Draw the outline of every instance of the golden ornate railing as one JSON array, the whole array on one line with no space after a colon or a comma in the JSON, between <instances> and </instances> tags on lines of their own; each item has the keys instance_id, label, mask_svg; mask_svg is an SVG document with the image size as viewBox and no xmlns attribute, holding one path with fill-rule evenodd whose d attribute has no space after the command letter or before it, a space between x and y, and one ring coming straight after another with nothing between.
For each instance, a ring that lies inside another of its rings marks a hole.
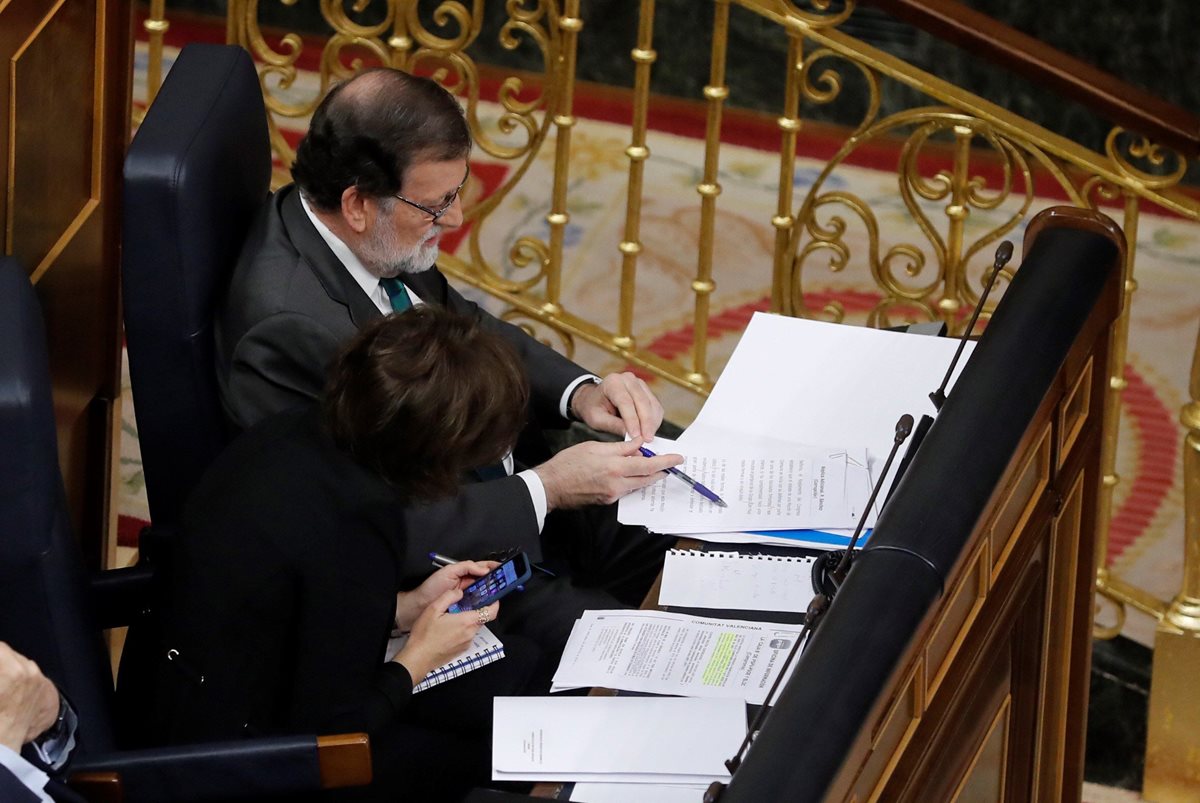
<instances>
[{"instance_id":1,"label":"golden ornate railing","mask_svg":"<svg viewBox=\"0 0 1200 803\"><path fill-rule=\"evenodd\" d=\"M620 292L615 327L584 318L562 301L577 49L584 34L579 0L504 0L506 17L498 31L484 31L484 0L387 0L374 24L355 23L339 0L322 0L320 10L331 31L323 46L317 91L298 99L292 90L303 40L298 33L268 38L260 27L258 0L229 0L227 38L251 50L261 67L275 150L286 165L293 156L277 120L308 116L331 83L354 72L353 53L407 70L430 72L461 98L479 149L514 166L499 188L465 213L472 225L465 253L441 257L444 271L501 299L509 306L506 317L554 339L568 354L581 339L700 395L713 384L708 351L709 299L713 289L723 111L730 92L726 77L731 6L771 21L787 35L787 60L772 66L786 90L778 113L779 177L775 208L771 306L785 314L845 320L840 304L815 302L805 288L852 265L868 269L881 297L867 317L868 325L885 326L902 319L944 320L954 329L978 299L989 250L1027 218L1039 187L1054 186L1073 204L1084 207L1113 206L1128 240L1124 307L1111 352L1103 454L1105 471L1098 554L1105 555L1113 500L1119 404L1135 281L1138 225L1146 202L1199 222L1200 203L1177 186L1200 147L1200 124L1192 117L949 0L863 0L1075 97L1115 122L1102 152L1083 147L843 32L839 26L856 12L856 0L696 0L696 10L712 16L704 155L698 183L699 228L692 285L693 348L680 360L665 359L641 345L634 323L646 161L650 78L654 63L655 0L642 0L629 6L634 81L627 148L627 202L618 251ZM898 236L865 199L829 185L829 177L864 147L884 139L901 142L896 191L914 233ZM487 252L482 235L491 214L522 179L542 149L553 149L547 236L521 235L506 253ZM793 196L797 147L808 109L844 102L850 81L865 89L857 123L802 198ZM480 114L480 67L468 52L483 35L509 49L532 45L542 61L540 75L505 75L497 97L502 111L490 127ZM1127 604L1156 616L1170 632L1200 639L1200 619L1179 617L1182 603L1167 604L1098 568L1097 590L1113 604L1115 623L1096 627L1100 638L1120 633ZM1194 606L1200 569L1200 494L1195 463L1197 428L1194 400L1184 418L1194 430L1188 442L1188 583L1180 599ZM884 115L881 100L893 87L905 87L923 99L911 108ZM166 29L160 0L151 0L150 43ZM926 174L921 157L941 153L951 166ZM362 12L372 0L354 0L353 11ZM867 244L856 252L852 230Z\"/></svg>"}]
</instances>

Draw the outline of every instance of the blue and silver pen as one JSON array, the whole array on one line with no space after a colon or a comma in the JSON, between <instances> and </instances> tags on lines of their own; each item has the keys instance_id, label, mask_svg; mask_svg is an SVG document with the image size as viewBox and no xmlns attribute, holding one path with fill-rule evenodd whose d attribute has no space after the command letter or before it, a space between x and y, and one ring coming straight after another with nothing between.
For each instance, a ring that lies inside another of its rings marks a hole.
<instances>
[{"instance_id":1,"label":"blue and silver pen","mask_svg":"<svg viewBox=\"0 0 1200 803\"><path fill-rule=\"evenodd\" d=\"M460 561L435 552L430 552L429 557L434 567L439 568L457 563Z\"/></svg>"},{"instance_id":2,"label":"blue and silver pen","mask_svg":"<svg viewBox=\"0 0 1200 803\"><path fill-rule=\"evenodd\" d=\"M672 475L677 477L686 483L696 492L720 507L725 508L729 506L715 493L685 473L674 467L670 467L665 470ZM646 457L656 457L656 453L645 447L639 447L640 453Z\"/></svg>"}]
</instances>

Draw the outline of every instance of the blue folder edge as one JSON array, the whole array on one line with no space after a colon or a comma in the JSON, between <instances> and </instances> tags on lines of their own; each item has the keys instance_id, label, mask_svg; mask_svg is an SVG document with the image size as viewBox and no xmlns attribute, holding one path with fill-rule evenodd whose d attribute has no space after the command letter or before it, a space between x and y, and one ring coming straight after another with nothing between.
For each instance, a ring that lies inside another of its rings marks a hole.
<instances>
[{"instance_id":1,"label":"blue folder edge","mask_svg":"<svg viewBox=\"0 0 1200 803\"><path fill-rule=\"evenodd\" d=\"M798 529L794 530L783 530L749 531L753 534L803 541L812 544L828 545L830 549L844 548L849 545L850 538L840 534L825 531L808 529ZM864 529L855 548L865 547L874 529Z\"/></svg>"}]
</instances>

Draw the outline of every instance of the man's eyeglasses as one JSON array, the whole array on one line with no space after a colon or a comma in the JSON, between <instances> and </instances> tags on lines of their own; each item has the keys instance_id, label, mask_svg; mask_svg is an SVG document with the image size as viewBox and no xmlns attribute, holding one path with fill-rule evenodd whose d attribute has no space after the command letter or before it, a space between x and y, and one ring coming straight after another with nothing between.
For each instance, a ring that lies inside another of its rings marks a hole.
<instances>
[{"instance_id":1,"label":"man's eyeglasses","mask_svg":"<svg viewBox=\"0 0 1200 803\"><path fill-rule=\"evenodd\" d=\"M424 205L411 200L398 193L393 196L395 198L424 213L432 218L430 222L435 223L449 210L458 198L459 194L469 178L470 172L469 166L463 180L454 191L450 194L449 199L438 208L433 209Z\"/></svg>"}]
</instances>

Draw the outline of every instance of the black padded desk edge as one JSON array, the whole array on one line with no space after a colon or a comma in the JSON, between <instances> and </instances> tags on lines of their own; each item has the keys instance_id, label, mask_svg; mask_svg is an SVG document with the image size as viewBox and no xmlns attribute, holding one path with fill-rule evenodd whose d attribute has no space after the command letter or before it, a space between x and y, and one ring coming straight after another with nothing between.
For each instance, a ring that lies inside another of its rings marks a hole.
<instances>
[{"instance_id":1,"label":"black padded desk edge","mask_svg":"<svg viewBox=\"0 0 1200 803\"><path fill-rule=\"evenodd\" d=\"M1092 310L1115 265L1115 245L1106 238L1076 229L1046 228L1033 244L935 423L877 524L872 540L860 556L745 761L722 798L722 803L784 799L791 801L821 801L924 616L936 600L1028 426Z\"/></svg>"}]
</instances>

